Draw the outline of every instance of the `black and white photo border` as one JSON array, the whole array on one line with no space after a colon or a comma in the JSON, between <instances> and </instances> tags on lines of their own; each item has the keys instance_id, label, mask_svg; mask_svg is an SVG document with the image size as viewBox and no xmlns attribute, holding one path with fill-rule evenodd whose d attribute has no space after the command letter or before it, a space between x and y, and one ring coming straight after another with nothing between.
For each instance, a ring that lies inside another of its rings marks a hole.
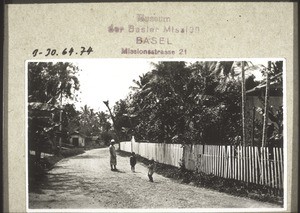
<instances>
[{"instance_id":1,"label":"black and white photo border","mask_svg":"<svg viewBox=\"0 0 300 213\"><path fill-rule=\"evenodd\" d=\"M287 208L287 183L288 171L287 152L287 148L292 146L292 144L288 144L287 135L287 101L286 78L286 60L283 58L111 58L111 60L116 62L116 63L120 60L145 60L150 62L173 61L177 62L182 61L184 62L189 61L197 61L201 62L206 61L249 61L254 60L277 61L283 61L283 131L284 137L283 135L284 170L283 207L281 208L226 208L222 209L216 208L197 208L175 209L171 207L166 209L101 209L103 208L95 209L76 209L71 206L67 209L33 209L29 207L29 191L28 168L28 109L28 64L32 62L67 62L74 63L78 61L101 60L105 58L91 58L69 59L62 59L51 59L29 60L25 61L25 94L25 128L26 136L25 140L26 146L25 154L26 162L26 208L27 212L162 212L160 211L167 212L271 212L269 211L276 212L285 211Z\"/></svg>"}]
</instances>

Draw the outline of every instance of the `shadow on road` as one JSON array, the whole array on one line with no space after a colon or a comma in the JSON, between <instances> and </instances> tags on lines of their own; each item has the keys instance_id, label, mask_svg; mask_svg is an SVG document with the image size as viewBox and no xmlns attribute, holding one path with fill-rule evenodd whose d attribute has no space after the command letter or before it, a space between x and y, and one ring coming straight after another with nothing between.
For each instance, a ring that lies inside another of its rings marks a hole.
<instances>
[{"instance_id":1,"label":"shadow on road","mask_svg":"<svg viewBox=\"0 0 300 213\"><path fill-rule=\"evenodd\" d=\"M104 157L97 155L96 155L79 155L71 158L76 159L99 159Z\"/></svg>"},{"instance_id":2,"label":"shadow on road","mask_svg":"<svg viewBox=\"0 0 300 213\"><path fill-rule=\"evenodd\" d=\"M125 173L127 172L120 170L116 169L118 170L111 170L112 172Z\"/></svg>"}]
</instances>

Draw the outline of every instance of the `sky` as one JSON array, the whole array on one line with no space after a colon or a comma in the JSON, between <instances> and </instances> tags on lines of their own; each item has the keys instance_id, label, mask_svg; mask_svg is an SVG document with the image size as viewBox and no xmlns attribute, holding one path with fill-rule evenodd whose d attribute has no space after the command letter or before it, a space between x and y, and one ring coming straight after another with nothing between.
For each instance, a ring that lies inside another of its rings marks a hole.
<instances>
[{"instance_id":1,"label":"sky","mask_svg":"<svg viewBox=\"0 0 300 213\"><path fill-rule=\"evenodd\" d=\"M103 102L104 101L109 100L109 105L112 107L117 100L124 99L130 90L130 86L134 86L133 79L139 80L139 76L151 70L151 66L150 61L135 59L89 59L85 60L76 61L76 65L81 69L80 73L78 77L80 82L80 91L79 98L80 102L76 103L75 106L79 108L85 105L85 104L91 108L97 111L106 111L107 109Z\"/></svg>"},{"instance_id":2,"label":"sky","mask_svg":"<svg viewBox=\"0 0 300 213\"><path fill-rule=\"evenodd\" d=\"M75 103L76 108L79 109L85 105L88 106L96 111L107 111L106 107L102 102L108 100L111 108L117 101L125 98L130 90L130 86L134 86L133 79L138 80L140 75L152 70L151 62L163 61L160 59L111 59L81 59L73 62L74 64L78 66L81 71L79 73L80 90L78 94L79 102ZM267 62L265 59L257 60L250 60L255 64L262 64L266 66ZM181 59L181 61L194 62L198 60L192 59ZM256 79L260 80L261 76L257 72ZM173 60L179 61L179 59L168 59L168 61ZM205 61L207 59L201 59L201 61ZM213 61L218 61L222 59L218 59Z\"/></svg>"}]
</instances>

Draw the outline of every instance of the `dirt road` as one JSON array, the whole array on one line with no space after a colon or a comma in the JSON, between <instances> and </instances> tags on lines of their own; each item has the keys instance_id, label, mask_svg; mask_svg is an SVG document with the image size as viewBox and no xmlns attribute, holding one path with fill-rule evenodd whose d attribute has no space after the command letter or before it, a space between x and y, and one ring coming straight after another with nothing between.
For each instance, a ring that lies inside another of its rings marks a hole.
<instances>
[{"instance_id":1,"label":"dirt road","mask_svg":"<svg viewBox=\"0 0 300 213\"><path fill-rule=\"evenodd\" d=\"M136 167L136 173L131 172L129 164L129 158L118 156L118 172L114 172L110 170L108 149L97 149L88 151L81 155L63 160L56 165L49 173L46 180L39 186L40 192L31 192L29 195L29 209L63 209L67 208L78 209L82 209L124 208L147 208L151 209L156 208L280 208L280 206L256 201L250 199L237 197L214 191L185 184L181 184L154 173L154 184L148 181L146 166L138 163Z\"/></svg>"}]
</instances>

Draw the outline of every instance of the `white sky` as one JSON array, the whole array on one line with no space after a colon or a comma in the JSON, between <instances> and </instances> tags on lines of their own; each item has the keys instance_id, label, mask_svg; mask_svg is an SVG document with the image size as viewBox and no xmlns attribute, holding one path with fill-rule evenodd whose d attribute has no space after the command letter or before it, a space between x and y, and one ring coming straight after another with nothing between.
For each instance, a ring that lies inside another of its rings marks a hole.
<instances>
[{"instance_id":1,"label":"white sky","mask_svg":"<svg viewBox=\"0 0 300 213\"><path fill-rule=\"evenodd\" d=\"M79 102L75 103L75 104L78 109L86 105L92 108L96 111L106 111L107 109L103 102L104 101L109 100L109 105L112 107L119 99L124 99L130 90L129 87L134 86L133 79L139 80L139 75L152 70L154 68L149 64L152 62L162 61L162 59L92 59L83 59L81 60L71 61L78 66L81 71L78 77L80 82ZM202 61L207 61L212 59L197 59L199 60L191 59L163 59L169 61L185 61L189 62ZM255 64L262 64L266 66L267 62L267 59L250 59ZM223 59L214 59L214 61L219 61ZM257 74L257 81L260 78Z\"/></svg>"},{"instance_id":2,"label":"white sky","mask_svg":"<svg viewBox=\"0 0 300 213\"><path fill-rule=\"evenodd\" d=\"M151 71L150 61L135 59L90 59L86 60L75 61L77 66L82 70L79 75L80 87L80 91L79 98L80 102L75 104L77 107L86 105L98 111L106 111L107 109L103 102L104 101L109 100L109 105L112 107L116 101L125 98L129 91L129 86L134 86L133 79L138 79L141 74Z\"/></svg>"}]
</instances>

